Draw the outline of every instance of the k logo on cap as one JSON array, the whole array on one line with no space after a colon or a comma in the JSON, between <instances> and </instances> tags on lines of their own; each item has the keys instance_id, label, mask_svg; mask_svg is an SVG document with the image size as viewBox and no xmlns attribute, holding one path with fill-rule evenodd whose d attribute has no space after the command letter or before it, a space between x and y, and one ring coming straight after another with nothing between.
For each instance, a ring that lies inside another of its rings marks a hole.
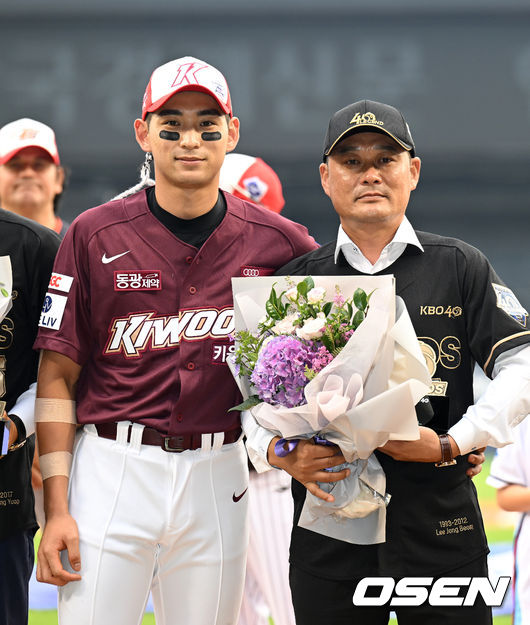
<instances>
[{"instance_id":1,"label":"k logo on cap","mask_svg":"<svg viewBox=\"0 0 530 625\"><path fill-rule=\"evenodd\" d=\"M231 99L226 79L217 69L207 63L193 57L184 57L169 62L157 68L152 74L144 95L142 110L142 119L145 119L148 113L156 111L171 97L176 93L183 91L199 91L212 96L218 103L224 113L232 116L232 110Z\"/></svg>"}]
</instances>

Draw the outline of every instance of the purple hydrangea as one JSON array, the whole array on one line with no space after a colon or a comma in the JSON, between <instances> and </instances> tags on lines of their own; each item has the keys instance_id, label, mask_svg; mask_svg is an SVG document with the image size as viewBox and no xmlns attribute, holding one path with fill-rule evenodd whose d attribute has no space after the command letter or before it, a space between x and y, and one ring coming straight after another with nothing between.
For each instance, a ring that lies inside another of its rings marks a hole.
<instances>
[{"instance_id":1,"label":"purple hydrangea","mask_svg":"<svg viewBox=\"0 0 530 625\"><path fill-rule=\"evenodd\" d=\"M305 367L312 367L316 356L316 352L312 345L302 341L292 336L284 336L280 335L269 340L260 351L254 370L251 376L251 381L256 388L260 399L270 404L279 404L286 407L292 407L301 405L305 403L304 388L309 381L305 374Z\"/></svg>"}]
</instances>

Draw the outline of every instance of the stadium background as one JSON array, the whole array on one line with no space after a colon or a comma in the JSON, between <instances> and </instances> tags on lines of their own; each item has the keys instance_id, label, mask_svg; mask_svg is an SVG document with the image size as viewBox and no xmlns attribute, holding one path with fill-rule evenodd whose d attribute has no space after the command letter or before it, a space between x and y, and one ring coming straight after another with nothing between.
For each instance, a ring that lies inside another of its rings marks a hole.
<instances>
[{"instance_id":1,"label":"stadium background","mask_svg":"<svg viewBox=\"0 0 530 625\"><path fill-rule=\"evenodd\" d=\"M530 306L530 276L526 263L530 193L530 4L527 0L447 0L440 2L417 0L269 0L225 0L221 3L210 0L90 0L24 0L20 2L2 2L0 10L1 124L26 115L48 123L56 130L62 161L72 170L61 213L69 219L135 182L142 154L133 137L132 121L139 114L143 92L152 68L168 60L190 54L213 63L227 75L242 130L238 151L264 156L281 175L287 200L286 215L307 225L321 243L333 238L338 222L319 186L318 167L325 128L331 113L354 100L367 97L394 104L405 113L423 161L422 179L408 212L417 227L463 238L484 250L502 276L518 292L523 303Z\"/></svg>"},{"instance_id":2,"label":"stadium background","mask_svg":"<svg viewBox=\"0 0 530 625\"><path fill-rule=\"evenodd\" d=\"M275 168L283 182L287 203L285 215L306 225L321 243L334 237L338 221L320 187L318 172L322 140L330 114L353 100L366 98L384 101L400 108L409 122L423 166L420 184L407 213L416 227L465 239L483 250L526 307L530 307L530 279L527 244L530 221L530 3L526 0L448 0L437 2L421 0L325 0L223 0L149 0L24 0L4 3L0 5L0 71L2 90L0 125L26 115L47 123L55 129L62 161L71 171L60 214L68 220L136 182L142 154L134 140L131 121L139 114L144 87L153 68L170 59L189 54L211 62L226 74L242 129L238 151L261 156Z\"/></svg>"}]
</instances>

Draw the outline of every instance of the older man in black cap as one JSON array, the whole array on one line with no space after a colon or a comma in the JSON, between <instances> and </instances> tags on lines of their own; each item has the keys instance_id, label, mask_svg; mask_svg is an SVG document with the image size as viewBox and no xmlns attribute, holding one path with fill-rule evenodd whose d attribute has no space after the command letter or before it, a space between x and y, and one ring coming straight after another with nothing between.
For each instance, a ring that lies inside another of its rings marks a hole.
<instances>
[{"instance_id":1,"label":"older man in black cap","mask_svg":"<svg viewBox=\"0 0 530 625\"><path fill-rule=\"evenodd\" d=\"M295 451L280 459L273 453L277 437L271 437L268 447L268 462L294 475L295 523L291 545L291 586L298 625L381 625L388 622L390 611L396 611L400 625L491 623L491 610L481 596L461 604L471 577L487 577L487 544L475 489L470 476L479 471L485 445L502 446L512 441L512 429L530 410L530 332L527 326L527 314L509 288L504 285L481 252L462 241L414 230L405 215L411 193L418 184L421 165L409 129L401 113L390 105L361 100L335 113L329 123L320 172L322 185L341 220L337 240L290 262L277 273L293 275L355 275L391 273L395 276L397 293L404 299L433 377L430 398L435 416L421 427L419 441L392 441L376 452L387 476L387 491L393 496L387 510L386 542L375 545L359 545L338 541L296 526L305 498L306 489L323 498L329 498L317 485L330 461L310 440L299 444ZM493 380L479 402L473 405L472 375L476 361ZM384 594L401 578L422 576L423 589L393 590L393 596L409 595L396 602ZM427 598L436 579L449 576L455 578L448 588L436 607ZM455 585L461 585L460 596L451 596Z\"/></svg>"}]
</instances>

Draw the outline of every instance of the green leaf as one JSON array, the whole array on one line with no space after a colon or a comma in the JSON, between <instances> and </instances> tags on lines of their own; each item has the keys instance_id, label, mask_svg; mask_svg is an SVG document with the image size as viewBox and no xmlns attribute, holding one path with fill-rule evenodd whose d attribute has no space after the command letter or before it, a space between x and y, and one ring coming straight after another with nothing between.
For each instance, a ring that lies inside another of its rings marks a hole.
<instances>
[{"instance_id":1,"label":"green leaf","mask_svg":"<svg viewBox=\"0 0 530 625\"><path fill-rule=\"evenodd\" d=\"M4 297L9 297L9 293L8 292L5 288L1 288L1 292Z\"/></svg>"},{"instance_id":2,"label":"green leaf","mask_svg":"<svg viewBox=\"0 0 530 625\"><path fill-rule=\"evenodd\" d=\"M333 305L333 303L331 302L327 302L327 303L323 305L322 310L327 318L330 312Z\"/></svg>"},{"instance_id":3,"label":"green leaf","mask_svg":"<svg viewBox=\"0 0 530 625\"><path fill-rule=\"evenodd\" d=\"M269 317L276 320L280 320L282 317L277 310L272 302L268 301L266 303L266 311Z\"/></svg>"},{"instance_id":4,"label":"green leaf","mask_svg":"<svg viewBox=\"0 0 530 625\"><path fill-rule=\"evenodd\" d=\"M362 289L358 288L355 292L353 298L354 303L357 309L361 311L364 311L367 305L367 297L366 292Z\"/></svg>"},{"instance_id":5,"label":"green leaf","mask_svg":"<svg viewBox=\"0 0 530 625\"><path fill-rule=\"evenodd\" d=\"M304 297L306 299L307 299L307 295L308 289L305 280L298 283L297 288L298 293Z\"/></svg>"},{"instance_id":6,"label":"green leaf","mask_svg":"<svg viewBox=\"0 0 530 625\"><path fill-rule=\"evenodd\" d=\"M352 323L353 329L357 329L364 319L365 317L364 313L362 310L358 310L360 311L357 311L353 318Z\"/></svg>"},{"instance_id":7,"label":"green leaf","mask_svg":"<svg viewBox=\"0 0 530 625\"><path fill-rule=\"evenodd\" d=\"M238 405L229 409L228 412L235 411L240 411L247 410L257 405L262 402L257 395L253 395L248 397L245 401Z\"/></svg>"},{"instance_id":8,"label":"green leaf","mask_svg":"<svg viewBox=\"0 0 530 625\"><path fill-rule=\"evenodd\" d=\"M302 295L306 300L308 291L314 288L314 281L311 276L307 276L305 279L298 283L297 288L298 293Z\"/></svg>"},{"instance_id":9,"label":"green leaf","mask_svg":"<svg viewBox=\"0 0 530 625\"><path fill-rule=\"evenodd\" d=\"M307 285L307 289L308 291L312 289L315 286L313 278L311 276L307 276L304 280L304 281Z\"/></svg>"},{"instance_id":10,"label":"green leaf","mask_svg":"<svg viewBox=\"0 0 530 625\"><path fill-rule=\"evenodd\" d=\"M310 381L317 375L317 372L312 369L307 366L309 365L305 365L305 368L304 373L306 378Z\"/></svg>"}]
</instances>

